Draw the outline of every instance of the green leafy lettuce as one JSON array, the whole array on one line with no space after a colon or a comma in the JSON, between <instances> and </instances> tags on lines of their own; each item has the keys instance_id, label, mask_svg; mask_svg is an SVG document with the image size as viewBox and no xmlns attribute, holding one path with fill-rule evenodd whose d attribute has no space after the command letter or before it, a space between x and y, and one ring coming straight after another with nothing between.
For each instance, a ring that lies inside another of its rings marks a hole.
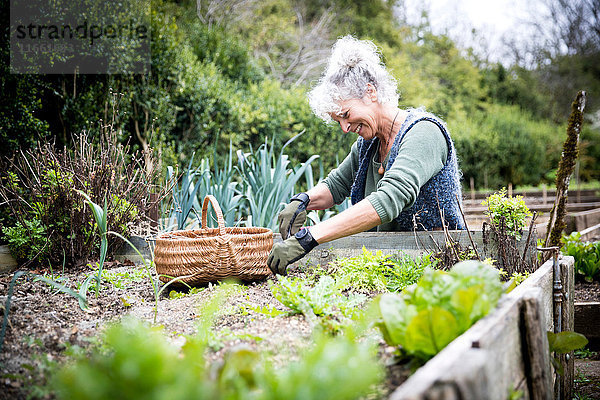
<instances>
[{"instance_id":1,"label":"green leafy lettuce","mask_svg":"<svg viewBox=\"0 0 600 400\"><path fill-rule=\"evenodd\" d=\"M378 318L377 324L388 344L394 346L401 346L404 351L423 360L431 358L496 306L503 290L498 270L487 264L471 260L458 263L449 272L427 269L421 279L415 284L408 287L400 294L388 293L381 295L376 302Z\"/></svg>"}]
</instances>

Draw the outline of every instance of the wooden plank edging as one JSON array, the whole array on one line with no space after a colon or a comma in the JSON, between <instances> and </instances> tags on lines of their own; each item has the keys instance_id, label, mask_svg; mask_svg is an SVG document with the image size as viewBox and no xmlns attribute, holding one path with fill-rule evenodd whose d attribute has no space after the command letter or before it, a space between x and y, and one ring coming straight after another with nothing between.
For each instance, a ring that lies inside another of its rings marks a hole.
<instances>
[{"instance_id":1,"label":"wooden plank edging","mask_svg":"<svg viewBox=\"0 0 600 400\"><path fill-rule=\"evenodd\" d=\"M451 343L436 356L418 370L403 384L392 393L390 400L418 400L434 398L455 399L506 399L511 389L522 390L527 398L552 398L552 376L547 349L546 331L553 328L553 319L552 287L553 275L552 260L549 260L512 292L502 297L497 308L475 324L466 332ZM478 370L476 375L484 384L470 381L463 371L470 371L474 369ZM560 262L573 263L573 258L562 258ZM443 388L444 382L451 383L451 388ZM436 393L443 393L444 397L435 397ZM474 366L468 364L473 361L478 363ZM460 389L466 385L469 389Z\"/></svg>"}]
</instances>

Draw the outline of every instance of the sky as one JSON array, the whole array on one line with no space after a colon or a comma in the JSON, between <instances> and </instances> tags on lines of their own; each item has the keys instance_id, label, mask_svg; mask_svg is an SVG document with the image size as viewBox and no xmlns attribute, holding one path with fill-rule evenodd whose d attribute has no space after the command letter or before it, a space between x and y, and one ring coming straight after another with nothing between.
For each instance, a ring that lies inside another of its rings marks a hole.
<instances>
[{"instance_id":1,"label":"sky","mask_svg":"<svg viewBox=\"0 0 600 400\"><path fill-rule=\"evenodd\" d=\"M542 7L539 0L405 0L406 14L411 19L418 18L423 8L428 9L431 25L435 33L447 33L462 47L472 46L479 52L486 52L491 61L501 61L507 54L508 50L504 43L507 39L519 42L530 36L526 34L530 29L529 22ZM476 37L471 34L473 27L476 31Z\"/></svg>"}]
</instances>

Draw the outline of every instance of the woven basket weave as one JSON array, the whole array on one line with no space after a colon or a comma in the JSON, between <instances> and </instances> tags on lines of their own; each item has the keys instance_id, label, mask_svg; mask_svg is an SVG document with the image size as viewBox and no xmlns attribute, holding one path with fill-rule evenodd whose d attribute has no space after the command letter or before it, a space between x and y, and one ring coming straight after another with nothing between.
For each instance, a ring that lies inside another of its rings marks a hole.
<instances>
[{"instance_id":1,"label":"woven basket weave","mask_svg":"<svg viewBox=\"0 0 600 400\"><path fill-rule=\"evenodd\" d=\"M266 263L268 255L273 245L273 234L270 229L258 227L225 227L222 211L215 197L207 195L204 200L202 210L202 228L197 230L183 230L159 234L156 239L155 260L156 270L163 282L167 282L176 277L187 276L180 281L191 285L216 281L230 278L234 278L246 281L263 279L271 273ZM210 201L217 216L218 228L207 228L208 205Z\"/></svg>"}]
</instances>

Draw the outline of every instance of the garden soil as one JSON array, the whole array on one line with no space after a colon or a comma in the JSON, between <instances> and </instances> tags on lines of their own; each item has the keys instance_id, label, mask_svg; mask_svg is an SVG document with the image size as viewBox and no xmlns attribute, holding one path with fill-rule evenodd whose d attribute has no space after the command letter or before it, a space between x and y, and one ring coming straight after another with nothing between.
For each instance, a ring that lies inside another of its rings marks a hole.
<instances>
[{"instance_id":1,"label":"garden soil","mask_svg":"<svg viewBox=\"0 0 600 400\"><path fill-rule=\"evenodd\" d=\"M64 349L74 345L85 347L98 341L103 330L110 324L128 315L138 318L152 324L154 319L154 299L152 287L148 279L138 280L123 279L119 284L105 283L97 299L93 291L88 294L89 309L83 312L75 299L28 275L20 277L15 285L9 312L9 322L0 359L0 399L24 399L31 393L43 394L51 365L64 361ZM312 328L302 315L282 315L275 318L249 310L248 306L269 308L287 312L286 308L273 297L267 281L244 284L243 290L234 290L220 309L212 327L220 333L209 343L210 349L207 359L212 362L221 359L228 350L237 346L245 346L271 354L274 362L284 364L294 360L302 349L310 345ZM176 345L184 345L187 336L197 332L198 321L203 318L202 309L218 286L208 285L199 292L171 299L167 289L159 302L156 325L162 326L167 337ZM389 366L387 382L377 390L378 397L384 398L409 376L408 367ZM93 271L85 266L60 275L63 284L74 289ZM132 272L140 273L140 267L111 262L105 264L105 269L115 275L126 276ZM13 274L0 275L0 306L4 307ZM387 365L393 356L393 349L380 340L380 354ZM291 275L307 277L303 273L292 271ZM48 275L50 271L35 271Z\"/></svg>"},{"instance_id":2,"label":"garden soil","mask_svg":"<svg viewBox=\"0 0 600 400\"><path fill-rule=\"evenodd\" d=\"M575 286L575 302L600 302L600 282L594 281L590 283L586 282L577 282Z\"/></svg>"},{"instance_id":3,"label":"garden soil","mask_svg":"<svg viewBox=\"0 0 600 400\"><path fill-rule=\"evenodd\" d=\"M15 285L9 312L9 321L0 358L0 399L25 399L31 393L44 394L43 386L46 382L52 365L64 361L64 349L74 345L85 347L97 342L102 332L108 325L128 315L153 323L154 317L154 298L149 279L127 279L128 275L139 275L140 267L129 263L106 262L105 269L115 276L122 276L119 282L112 283L106 282L97 299L92 291L88 294L89 309L82 312L75 298L60 292L30 275L20 277ZM228 350L238 346L245 346L271 354L275 362L283 364L295 359L302 349L310 345L312 327L302 315L283 315L275 318L249 310L248 306L269 308L287 312L286 308L273 297L267 281L244 284L244 289L231 293L219 312L213 326L219 333L210 344L209 361L219 361ZM176 345L184 345L187 335L196 334L198 322L202 317L202 307L216 290L217 286L210 284L197 293L171 299L167 289L159 301L156 325L162 326L167 337ZM575 390L589 398L600 399L600 359L577 360ZM387 380L378 391L378 397L384 398L410 375L407 367L393 364L393 349L380 340L380 354L387 366ZM87 267L80 267L60 274L60 282L74 289L93 271ZM576 301L600 301L600 284L577 284ZM3 314L9 287L13 274L0 275L0 305ZM292 270L290 274L307 278L309 274ZM50 277L50 271L32 271Z\"/></svg>"}]
</instances>

